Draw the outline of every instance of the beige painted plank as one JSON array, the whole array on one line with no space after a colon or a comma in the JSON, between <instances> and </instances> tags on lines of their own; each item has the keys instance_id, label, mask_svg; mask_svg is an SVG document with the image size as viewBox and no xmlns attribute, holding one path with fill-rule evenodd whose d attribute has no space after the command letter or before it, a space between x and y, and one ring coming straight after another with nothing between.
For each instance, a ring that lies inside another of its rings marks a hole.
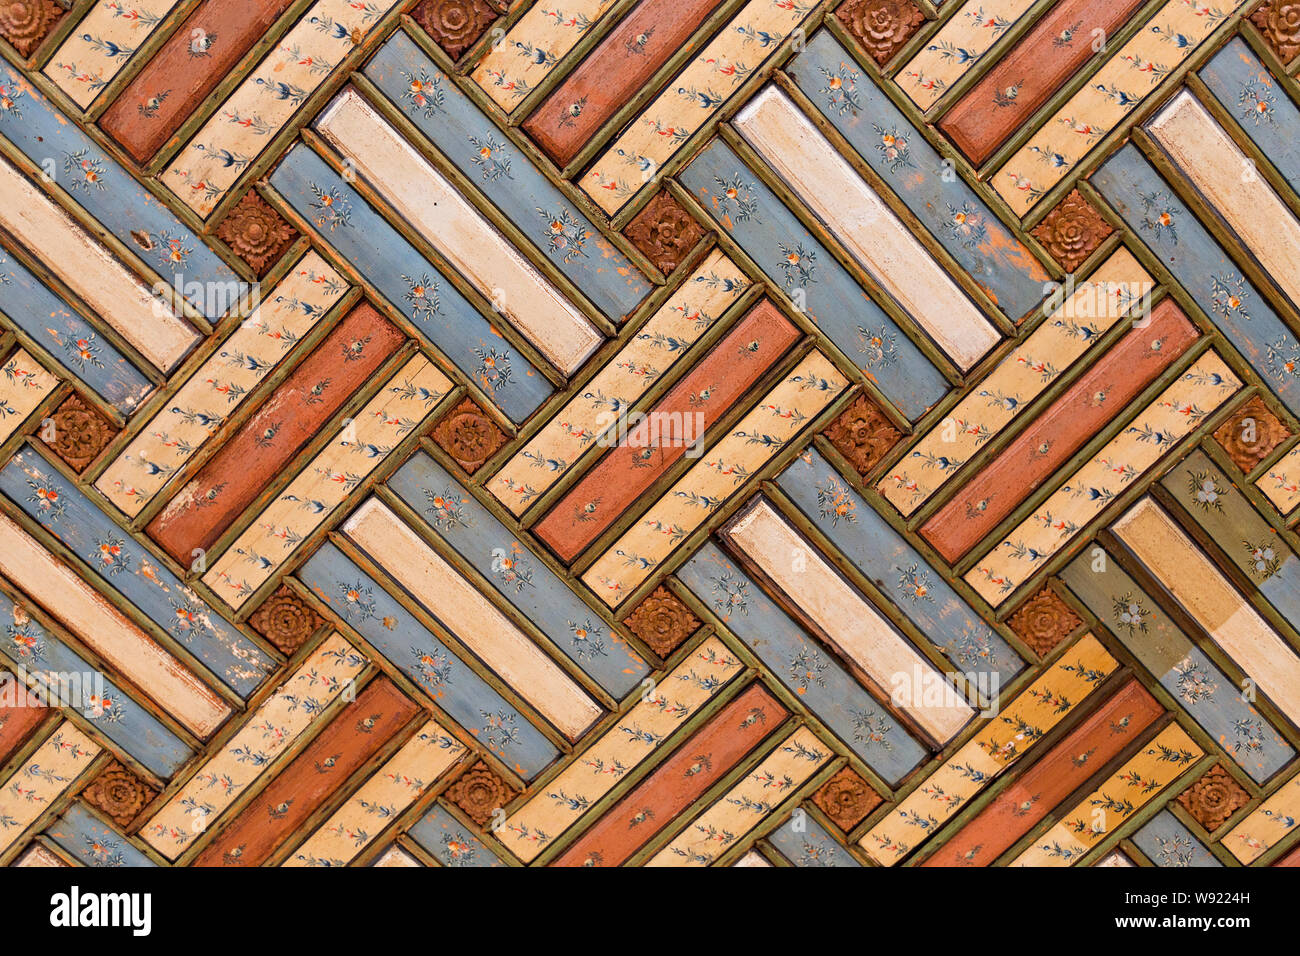
<instances>
[{"instance_id":1,"label":"beige painted plank","mask_svg":"<svg viewBox=\"0 0 1300 956\"><path fill-rule=\"evenodd\" d=\"M138 832L142 839L169 859L174 860L195 840L206 832L243 793L254 786L315 723L345 691L355 694L354 681L366 665L367 661L341 634L334 632L267 698L245 718L238 731L217 750L200 763L191 777L152 814Z\"/></svg>"},{"instance_id":2,"label":"beige painted plank","mask_svg":"<svg viewBox=\"0 0 1300 956\"><path fill-rule=\"evenodd\" d=\"M316 122L319 133L429 241L565 375L572 374L603 340L603 336L472 204L351 88L335 99Z\"/></svg>"},{"instance_id":3,"label":"beige painted plank","mask_svg":"<svg viewBox=\"0 0 1300 956\"><path fill-rule=\"evenodd\" d=\"M50 373L32 356L24 349L20 348L5 362L0 374L0 442L6 440L20 428L29 416L58 383L58 379Z\"/></svg>"},{"instance_id":4,"label":"beige painted plank","mask_svg":"<svg viewBox=\"0 0 1300 956\"><path fill-rule=\"evenodd\" d=\"M275 289L166 402L96 481L96 487L125 514L134 518L230 416L346 292L349 285L314 252L308 251Z\"/></svg>"},{"instance_id":5,"label":"beige painted plank","mask_svg":"<svg viewBox=\"0 0 1300 956\"><path fill-rule=\"evenodd\" d=\"M896 301L963 370L969 369L1001 339L999 333L908 229L783 92L768 85L739 112L733 123L747 142L760 154Z\"/></svg>"},{"instance_id":6,"label":"beige painted plank","mask_svg":"<svg viewBox=\"0 0 1300 956\"><path fill-rule=\"evenodd\" d=\"M65 793L73 788L84 771L101 751L100 746L65 719L49 736L33 754L0 785L0 832L0 853L7 851L40 816Z\"/></svg>"},{"instance_id":7,"label":"beige painted plank","mask_svg":"<svg viewBox=\"0 0 1300 956\"><path fill-rule=\"evenodd\" d=\"M744 836L762 823L788 796L809 779L832 757L832 753L811 729L802 726L782 742L756 767L666 846L645 864L651 867L708 866Z\"/></svg>"},{"instance_id":8,"label":"beige painted plank","mask_svg":"<svg viewBox=\"0 0 1300 956\"><path fill-rule=\"evenodd\" d=\"M324 823L281 865L287 867L306 867L323 860L331 865L350 862L381 833L386 825L397 818L467 752L463 745L444 746L449 734L438 724L430 720Z\"/></svg>"}]
</instances>

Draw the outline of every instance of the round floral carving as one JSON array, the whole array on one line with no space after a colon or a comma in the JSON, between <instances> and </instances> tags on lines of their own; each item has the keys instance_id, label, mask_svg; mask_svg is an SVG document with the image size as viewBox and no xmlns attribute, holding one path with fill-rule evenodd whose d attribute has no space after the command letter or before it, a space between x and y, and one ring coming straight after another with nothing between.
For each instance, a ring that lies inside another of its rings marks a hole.
<instances>
[{"instance_id":1,"label":"round floral carving","mask_svg":"<svg viewBox=\"0 0 1300 956\"><path fill-rule=\"evenodd\" d=\"M704 236L704 231L696 221L670 194L663 192L658 195L626 226L625 235L661 272L668 274L675 270L689 251Z\"/></svg>"},{"instance_id":2,"label":"round floral carving","mask_svg":"<svg viewBox=\"0 0 1300 956\"><path fill-rule=\"evenodd\" d=\"M669 655L700 627L701 621L667 588L660 586L640 604L623 623L663 659Z\"/></svg>"},{"instance_id":3,"label":"round floral carving","mask_svg":"<svg viewBox=\"0 0 1300 956\"><path fill-rule=\"evenodd\" d=\"M496 12L483 0L425 0L413 13L414 18L451 57L456 58L474 43L497 17Z\"/></svg>"},{"instance_id":4,"label":"round floral carving","mask_svg":"<svg viewBox=\"0 0 1300 956\"><path fill-rule=\"evenodd\" d=\"M876 404L864 394L860 394L854 401L826 430L824 434L844 457L852 464L864 478L901 438L901 434L892 424Z\"/></svg>"},{"instance_id":5,"label":"round floral carving","mask_svg":"<svg viewBox=\"0 0 1300 956\"><path fill-rule=\"evenodd\" d=\"M126 827L139 815L157 793L120 763L114 762L81 794L86 801L112 818L119 826Z\"/></svg>"},{"instance_id":6,"label":"round floral carving","mask_svg":"<svg viewBox=\"0 0 1300 956\"><path fill-rule=\"evenodd\" d=\"M1044 656L1082 624L1081 620L1055 592L1049 589L1045 589L1024 604L1008 621L1012 630L1040 656Z\"/></svg>"},{"instance_id":7,"label":"round floral carving","mask_svg":"<svg viewBox=\"0 0 1300 956\"><path fill-rule=\"evenodd\" d=\"M115 429L96 411L75 394L69 396L53 415L52 437L47 438L47 444L73 469L80 472L107 446L116 433Z\"/></svg>"},{"instance_id":8,"label":"round floral carving","mask_svg":"<svg viewBox=\"0 0 1300 956\"><path fill-rule=\"evenodd\" d=\"M1228 820L1235 811L1247 802L1248 794L1221 766L1216 765L1179 796L1178 800L1199 823L1212 832Z\"/></svg>"},{"instance_id":9,"label":"round floral carving","mask_svg":"<svg viewBox=\"0 0 1300 956\"><path fill-rule=\"evenodd\" d=\"M24 56L28 56L47 34L51 28L63 15L63 9L50 0L0 0L0 33Z\"/></svg>"},{"instance_id":10,"label":"round floral carving","mask_svg":"<svg viewBox=\"0 0 1300 956\"><path fill-rule=\"evenodd\" d=\"M250 625L287 655L292 655L323 623L322 618L291 590L284 586L272 594L250 618Z\"/></svg>"},{"instance_id":11,"label":"round floral carving","mask_svg":"<svg viewBox=\"0 0 1300 956\"><path fill-rule=\"evenodd\" d=\"M881 797L853 770L846 767L824 784L814 795L814 801L842 830L849 831L868 815L881 801Z\"/></svg>"},{"instance_id":12,"label":"round floral carving","mask_svg":"<svg viewBox=\"0 0 1300 956\"><path fill-rule=\"evenodd\" d=\"M505 442L505 435L479 406L468 398L439 423L434 432L435 441L471 475Z\"/></svg>"},{"instance_id":13,"label":"round floral carving","mask_svg":"<svg viewBox=\"0 0 1300 956\"><path fill-rule=\"evenodd\" d=\"M492 818L493 811L502 807L516 794L505 782L484 763L480 761L460 778L448 791L448 797L477 824L483 825Z\"/></svg>"},{"instance_id":14,"label":"round floral carving","mask_svg":"<svg viewBox=\"0 0 1300 956\"><path fill-rule=\"evenodd\" d=\"M879 64L885 64L925 20L921 10L909 0L849 0L837 9L836 16Z\"/></svg>"},{"instance_id":15,"label":"round floral carving","mask_svg":"<svg viewBox=\"0 0 1300 956\"><path fill-rule=\"evenodd\" d=\"M219 237L259 275L294 241L297 231L254 191L250 191L223 221L218 231Z\"/></svg>"},{"instance_id":16,"label":"round floral carving","mask_svg":"<svg viewBox=\"0 0 1300 956\"><path fill-rule=\"evenodd\" d=\"M1068 272L1074 272L1113 230L1090 203L1075 189L1032 231L1051 256Z\"/></svg>"},{"instance_id":17,"label":"round floral carving","mask_svg":"<svg viewBox=\"0 0 1300 956\"><path fill-rule=\"evenodd\" d=\"M1277 416L1272 413L1257 395L1240 408L1237 413L1215 431L1214 437L1240 470L1247 474L1266 457L1276 447L1290 437L1290 432Z\"/></svg>"},{"instance_id":18,"label":"round floral carving","mask_svg":"<svg viewBox=\"0 0 1300 956\"><path fill-rule=\"evenodd\" d=\"M1257 9L1250 18L1260 30L1284 63L1300 52L1300 2L1286 2L1286 0L1272 0Z\"/></svg>"}]
</instances>

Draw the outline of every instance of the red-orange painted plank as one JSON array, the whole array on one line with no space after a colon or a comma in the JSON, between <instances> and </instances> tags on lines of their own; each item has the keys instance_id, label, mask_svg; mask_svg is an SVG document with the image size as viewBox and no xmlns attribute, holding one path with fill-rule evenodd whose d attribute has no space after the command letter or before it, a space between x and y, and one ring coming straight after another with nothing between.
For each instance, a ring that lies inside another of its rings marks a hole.
<instances>
[{"instance_id":1,"label":"red-orange painted plank","mask_svg":"<svg viewBox=\"0 0 1300 956\"><path fill-rule=\"evenodd\" d=\"M788 715L786 711L761 684L754 684L703 726L652 774L613 807L552 865L561 866L619 866L657 833L672 823L681 812L727 773Z\"/></svg>"},{"instance_id":2,"label":"red-orange painted plank","mask_svg":"<svg viewBox=\"0 0 1300 956\"><path fill-rule=\"evenodd\" d=\"M1199 336L1198 331L1169 298L1153 309L1149 323L1129 331L1021 434L922 527L922 535L952 564L982 539L1103 427L1123 411L1124 407L1178 358ZM1029 356L1035 360L1049 361L1051 356Z\"/></svg>"},{"instance_id":3,"label":"red-orange painted plank","mask_svg":"<svg viewBox=\"0 0 1300 956\"><path fill-rule=\"evenodd\" d=\"M197 866L258 866L268 858L285 836L297 829L347 778L370 759L419 709L385 677L375 679L270 783L193 862Z\"/></svg>"},{"instance_id":4,"label":"red-orange painted plank","mask_svg":"<svg viewBox=\"0 0 1300 956\"><path fill-rule=\"evenodd\" d=\"M526 131L560 167L567 165L597 130L621 108L670 56L682 48L693 33L719 4L721 0L643 0L545 101L523 125Z\"/></svg>"},{"instance_id":5,"label":"red-orange painted plank","mask_svg":"<svg viewBox=\"0 0 1300 956\"><path fill-rule=\"evenodd\" d=\"M210 548L228 525L238 517L351 396L404 342L403 334L366 303L353 309L198 473L147 526L149 535L181 564L190 565L193 550Z\"/></svg>"},{"instance_id":6,"label":"red-orange painted plank","mask_svg":"<svg viewBox=\"0 0 1300 956\"><path fill-rule=\"evenodd\" d=\"M687 431L668 427L669 422L689 422L690 433L697 438L743 396L800 337L799 331L766 299L754 307L683 379L657 402L644 421L631 428L627 436L548 512L534 530L567 563L593 542L630 505L686 452L686 442L669 440Z\"/></svg>"},{"instance_id":7,"label":"red-orange painted plank","mask_svg":"<svg viewBox=\"0 0 1300 956\"><path fill-rule=\"evenodd\" d=\"M29 703L27 688L9 671L0 670L0 700L5 701L0 707L0 766L9 759L50 713L49 709L42 705ZM12 703L7 699L9 694L13 694Z\"/></svg>"},{"instance_id":8,"label":"red-orange painted plank","mask_svg":"<svg viewBox=\"0 0 1300 956\"><path fill-rule=\"evenodd\" d=\"M1164 712L1161 707L1137 681L1132 679L1095 712L1038 761L922 864L926 866L984 866L989 864L1044 818L1049 812L1127 746L1145 728Z\"/></svg>"},{"instance_id":9,"label":"red-orange painted plank","mask_svg":"<svg viewBox=\"0 0 1300 956\"><path fill-rule=\"evenodd\" d=\"M293 0L204 0L117 98L100 120L100 127L142 164L153 156L290 5Z\"/></svg>"},{"instance_id":10,"label":"red-orange painted plank","mask_svg":"<svg viewBox=\"0 0 1300 956\"><path fill-rule=\"evenodd\" d=\"M1108 37L1140 6L1143 0L1064 0L1045 15L1009 52L943 116L938 125L976 166L986 161L1010 134L1021 127L1046 100L1094 54L1094 30L1102 29Z\"/></svg>"}]
</instances>

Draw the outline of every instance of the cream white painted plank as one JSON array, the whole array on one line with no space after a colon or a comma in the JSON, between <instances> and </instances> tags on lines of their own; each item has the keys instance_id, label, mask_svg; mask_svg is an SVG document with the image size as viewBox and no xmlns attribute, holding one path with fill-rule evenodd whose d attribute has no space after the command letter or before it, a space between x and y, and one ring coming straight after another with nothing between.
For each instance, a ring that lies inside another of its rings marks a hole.
<instances>
[{"instance_id":1,"label":"cream white painted plank","mask_svg":"<svg viewBox=\"0 0 1300 956\"><path fill-rule=\"evenodd\" d=\"M909 230L784 93L769 85L749 102L734 119L733 126L824 223L895 300L964 371L970 368L1000 340L1000 334Z\"/></svg>"},{"instance_id":2,"label":"cream white painted plank","mask_svg":"<svg viewBox=\"0 0 1300 956\"><path fill-rule=\"evenodd\" d=\"M187 667L114 608L100 594L60 562L7 516L0 515L0 573L61 621L111 667L121 672L195 735L206 740L229 715L232 709Z\"/></svg>"},{"instance_id":3,"label":"cream white painted plank","mask_svg":"<svg viewBox=\"0 0 1300 956\"><path fill-rule=\"evenodd\" d=\"M599 718L603 709L526 635L377 498L369 498L343 526L344 533L375 558L396 581L426 607L455 635L519 694L573 741Z\"/></svg>"},{"instance_id":4,"label":"cream white painted plank","mask_svg":"<svg viewBox=\"0 0 1300 956\"><path fill-rule=\"evenodd\" d=\"M169 372L201 337L193 327L173 314L169 305L155 296L143 281L114 258L111 253L6 160L0 157L0 224L50 268L81 299L160 371Z\"/></svg>"},{"instance_id":5,"label":"cream white painted plank","mask_svg":"<svg viewBox=\"0 0 1300 956\"><path fill-rule=\"evenodd\" d=\"M317 130L386 199L486 297L498 305L512 324L565 375L573 374L604 340L601 334L498 230L354 90L348 89L333 101L317 121Z\"/></svg>"},{"instance_id":6,"label":"cream white painted plank","mask_svg":"<svg viewBox=\"0 0 1300 956\"><path fill-rule=\"evenodd\" d=\"M1182 172L1219 213L1291 300L1300 305L1300 223L1239 147L1192 94L1183 89L1148 125L1148 130Z\"/></svg>"},{"instance_id":7,"label":"cream white painted plank","mask_svg":"<svg viewBox=\"0 0 1300 956\"><path fill-rule=\"evenodd\" d=\"M1112 531L1172 594L1185 610L1294 723L1300 723L1300 659L1174 522L1172 518L1149 498L1143 498L1112 527Z\"/></svg>"},{"instance_id":8,"label":"cream white painted plank","mask_svg":"<svg viewBox=\"0 0 1300 956\"><path fill-rule=\"evenodd\" d=\"M942 674L914 648L791 527L766 500L761 499L724 533L799 607L816 623L831 641L869 677L887 692L894 687L900 674L910 682L918 668L924 682L948 683ZM948 742L974 717L974 709L959 700L955 690L941 705L927 705L909 701L898 705L940 743Z\"/></svg>"}]
</instances>

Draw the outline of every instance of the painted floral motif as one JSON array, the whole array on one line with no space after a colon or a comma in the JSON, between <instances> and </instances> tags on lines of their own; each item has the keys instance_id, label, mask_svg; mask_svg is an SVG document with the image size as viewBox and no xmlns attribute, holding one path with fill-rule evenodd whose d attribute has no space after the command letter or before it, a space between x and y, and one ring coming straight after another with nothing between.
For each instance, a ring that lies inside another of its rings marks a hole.
<instances>
[{"instance_id":1,"label":"painted floral motif","mask_svg":"<svg viewBox=\"0 0 1300 956\"><path fill-rule=\"evenodd\" d=\"M1141 194L1140 199L1143 211L1142 228L1151 231L1156 241L1162 241L1166 238L1171 245L1176 245L1178 240L1174 215L1172 197L1166 190Z\"/></svg>"},{"instance_id":2,"label":"painted floral motif","mask_svg":"<svg viewBox=\"0 0 1300 956\"><path fill-rule=\"evenodd\" d=\"M988 243L988 231L984 216L973 202L966 201L959 207L947 202L948 217L941 221L944 230L952 240L969 250L974 250Z\"/></svg>"},{"instance_id":3,"label":"painted floral motif","mask_svg":"<svg viewBox=\"0 0 1300 956\"><path fill-rule=\"evenodd\" d=\"M578 258L587 258L587 253L584 247L588 236L586 228L568 208L562 208L557 212L537 208L537 213L545 224L545 236L548 252L552 255L559 255L566 264Z\"/></svg>"},{"instance_id":4,"label":"painted floral motif","mask_svg":"<svg viewBox=\"0 0 1300 956\"><path fill-rule=\"evenodd\" d=\"M882 325L874 330L860 325L857 330L859 339L858 352L867 356L865 367L869 369L889 367L896 359L898 355L896 332Z\"/></svg>"},{"instance_id":5,"label":"painted floral motif","mask_svg":"<svg viewBox=\"0 0 1300 956\"><path fill-rule=\"evenodd\" d=\"M796 688L796 694L805 694L810 686L825 687L826 683L823 676L829 665L823 660L818 649L806 646L798 651L791 659L788 665L788 676L790 681Z\"/></svg>"},{"instance_id":6,"label":"painted floral motif","mask_svg":"<svg viewBox=\"0 0 1300 956\"><path fill-rule=\"evenodd\" d=\"M102 191L108 187L103 180L105 170L102 158L90 157L88 148L84 148L72 153L64 153L63 170L73 176L67 187L74 192L95 190Z\"/></svg>"},{"instance_id":7,"label":"painted floral motif","mask_svg":"<svg viewBox=\"0 0 1300 956\"><path fill-rule=\"evenodd\" d=\"M1243 540L1242 546L1248 558L1247 570L1258 583L1262 583L1277 574L1281 567L1281 559L1273 545L1266 543L1253 543L1248 540Z\"/></svg>"},{"instance_id":8,"label":"painted floral motif","mask_svg":"<svg viewBox=\"0 0 1300 956\"><path fill-rule=\"evenodd\" d=\"M754 191L754 183L745 181L738 171L728 181L715 176L718 202L724 216L730 217L736 221L744 222L756 217L758 203Z\"/></svg>"},{"instance_id":9,"label":"painted floral motif","mask_svg":"<svg viewBox=\"0 0 1300 956\"><path fill-rule=\"evenodd\" d=\"M820 518L831 521L832 527L837 527L841 520L849 524L856 523L856 504L849 489L838 479L831 478L817 486L816 491Z\"/></svg>"},{"instance_id":10,"label":"painted floral motif","mask_svg":"<svg viewBox=\"0 0 1300 956\"><path fill-rule=\"evenodd\" d=\"M1228 493L1227 489L1222 488L1215 477L1209 471L1189 471L1187 479L1189 499L1189 503L1200 510L1222 512L1222 498Z\"/></svg>"},{"instance_id":11,"label":"painted floral motif","mask_svg":"<svg viewBox=\"0 0 1300 956\"><path fill-rule=\"evenodd\" d=\"M325 189L314 183L308 183L315 198L308 204L315 210L314 219L317 225L332 232L337 228L351 226L351 207L350 200L344 196L339 187L335 186Z\"/></svg>"},{"instance_id":12,"label":"painted floral motif","mask_svg":"<svg viewBox=\"0 0 1300 956\"><path fill-rule=\"evenodd\" d=\"M410 304L413 319L430 321L440 313L439 284L426 273L417 278L403 274L401 278L408 285L408 291L403 294L403 299Z\"/></svg>"},{"instance_id":13,"label":"painted floral motif","mask_svg":"<svg viewBox=\"0 0 1300 956\"><path fill-rule=\"evenodd\" d=\"M910 147L906 137L901 134L897 126L883 127L878 124L873 123L873 128L879 140L875 147L887 164L891 173L898 173L900 169L915 167L910 155Z\"/></svg>"},{"instance_id":14,"label":"painted floral motif","mask_svg":"<svg viewBox=\"0 0 1300 956\"><path fill-rule=\"evenodd\" d=\"M487 182L496 181L503 177L511 179L511 161L506 145L490 134L484 137L471 136L467 137L475 151L471 156L471 162L480 169L481 178Z\"/></svg>"},{"instance_id":15,"label":"painted floral motif","mask_svg":"<svg viewBox=\"0 0 1300 956\"><path fill-rule=\"evenodd\" d=\"M403 99L409 101L413 112L421 112L425 118L431 118L445 106L445 91L442 85L443 79L441 74L430 75L427 70L422 69L418 75L405 70L401 71L407 82L402 92Z\"/></svg>"},{"instance_id":16,"label":"painted floral motif","mask_svg":"<svg viewBox=\"0 0 1300 956\"><path fill-rule=\"evenodd\" d=\"M1174 666L1174 670L1177 675L1176 684L1179 698L1189 704L1195 704L1212 699L1217 691L1218 686L1212 675L1202 663L1189 656Z\"/></svg>"},{"instance_id":17,"label":"painted floral motif","mask_svg":"<svg viewBox=\"0 0 1300 956\"><path fill-rule=\"evenodd\" d=\"M1249 81L1244 85L1238 96L1239 116L1243 119L1252 121L1254 125L1275 123L1275 95L1263 79Z\"/></svg>"},{"instance_id":18,"label":"painted floral motif","mask_svg":"<svg viewBox=\"0 0 1300 956\"><path fill-rule=\"evenodd\" d=\"M1239 273L1231 272L1224 276L1211 276L1211 305L1215 313L1226 318L1236 317L1248 321L1251 317L1244 303L1249 294L1245 277Z\"/></svg>"},{"instance_id":19,"label":"painted floral motif","mask_svg":"<svg viewBox=\"0 0 1300 956\"><path fill-rule=\"evenodd\" d=\"M816 251L806 249L802 243L792 245L778 242L780 257L778 264L782 272L786 289L805 288L816 281Z\"/></svg>"},{"instance_id":20,"label":"painted floral motif","mask_svg":"<svg viewBox=\"0 0 1300 956\"><path fill-rule=\"evenodd\" d=\"M841 115L851 112L856 117L863 107L857 89L858 71L849 68L847 64L841 63L838 69L832 72L823 67L819 68L825 81L819 91L826 99L827 104Z\"/></svg>"},{"instance_id":21,"label":"painted floral motif","mask_svg":"<svg viewBox=\"0 0 1300 956\"><path fill-rule=\"evenodd\" d=\"M487 390L494 393L512 382L512 371L509 353L495 348L475 347L473 351L479 361L474 375Z\"/></svg>"}]
</instances>

